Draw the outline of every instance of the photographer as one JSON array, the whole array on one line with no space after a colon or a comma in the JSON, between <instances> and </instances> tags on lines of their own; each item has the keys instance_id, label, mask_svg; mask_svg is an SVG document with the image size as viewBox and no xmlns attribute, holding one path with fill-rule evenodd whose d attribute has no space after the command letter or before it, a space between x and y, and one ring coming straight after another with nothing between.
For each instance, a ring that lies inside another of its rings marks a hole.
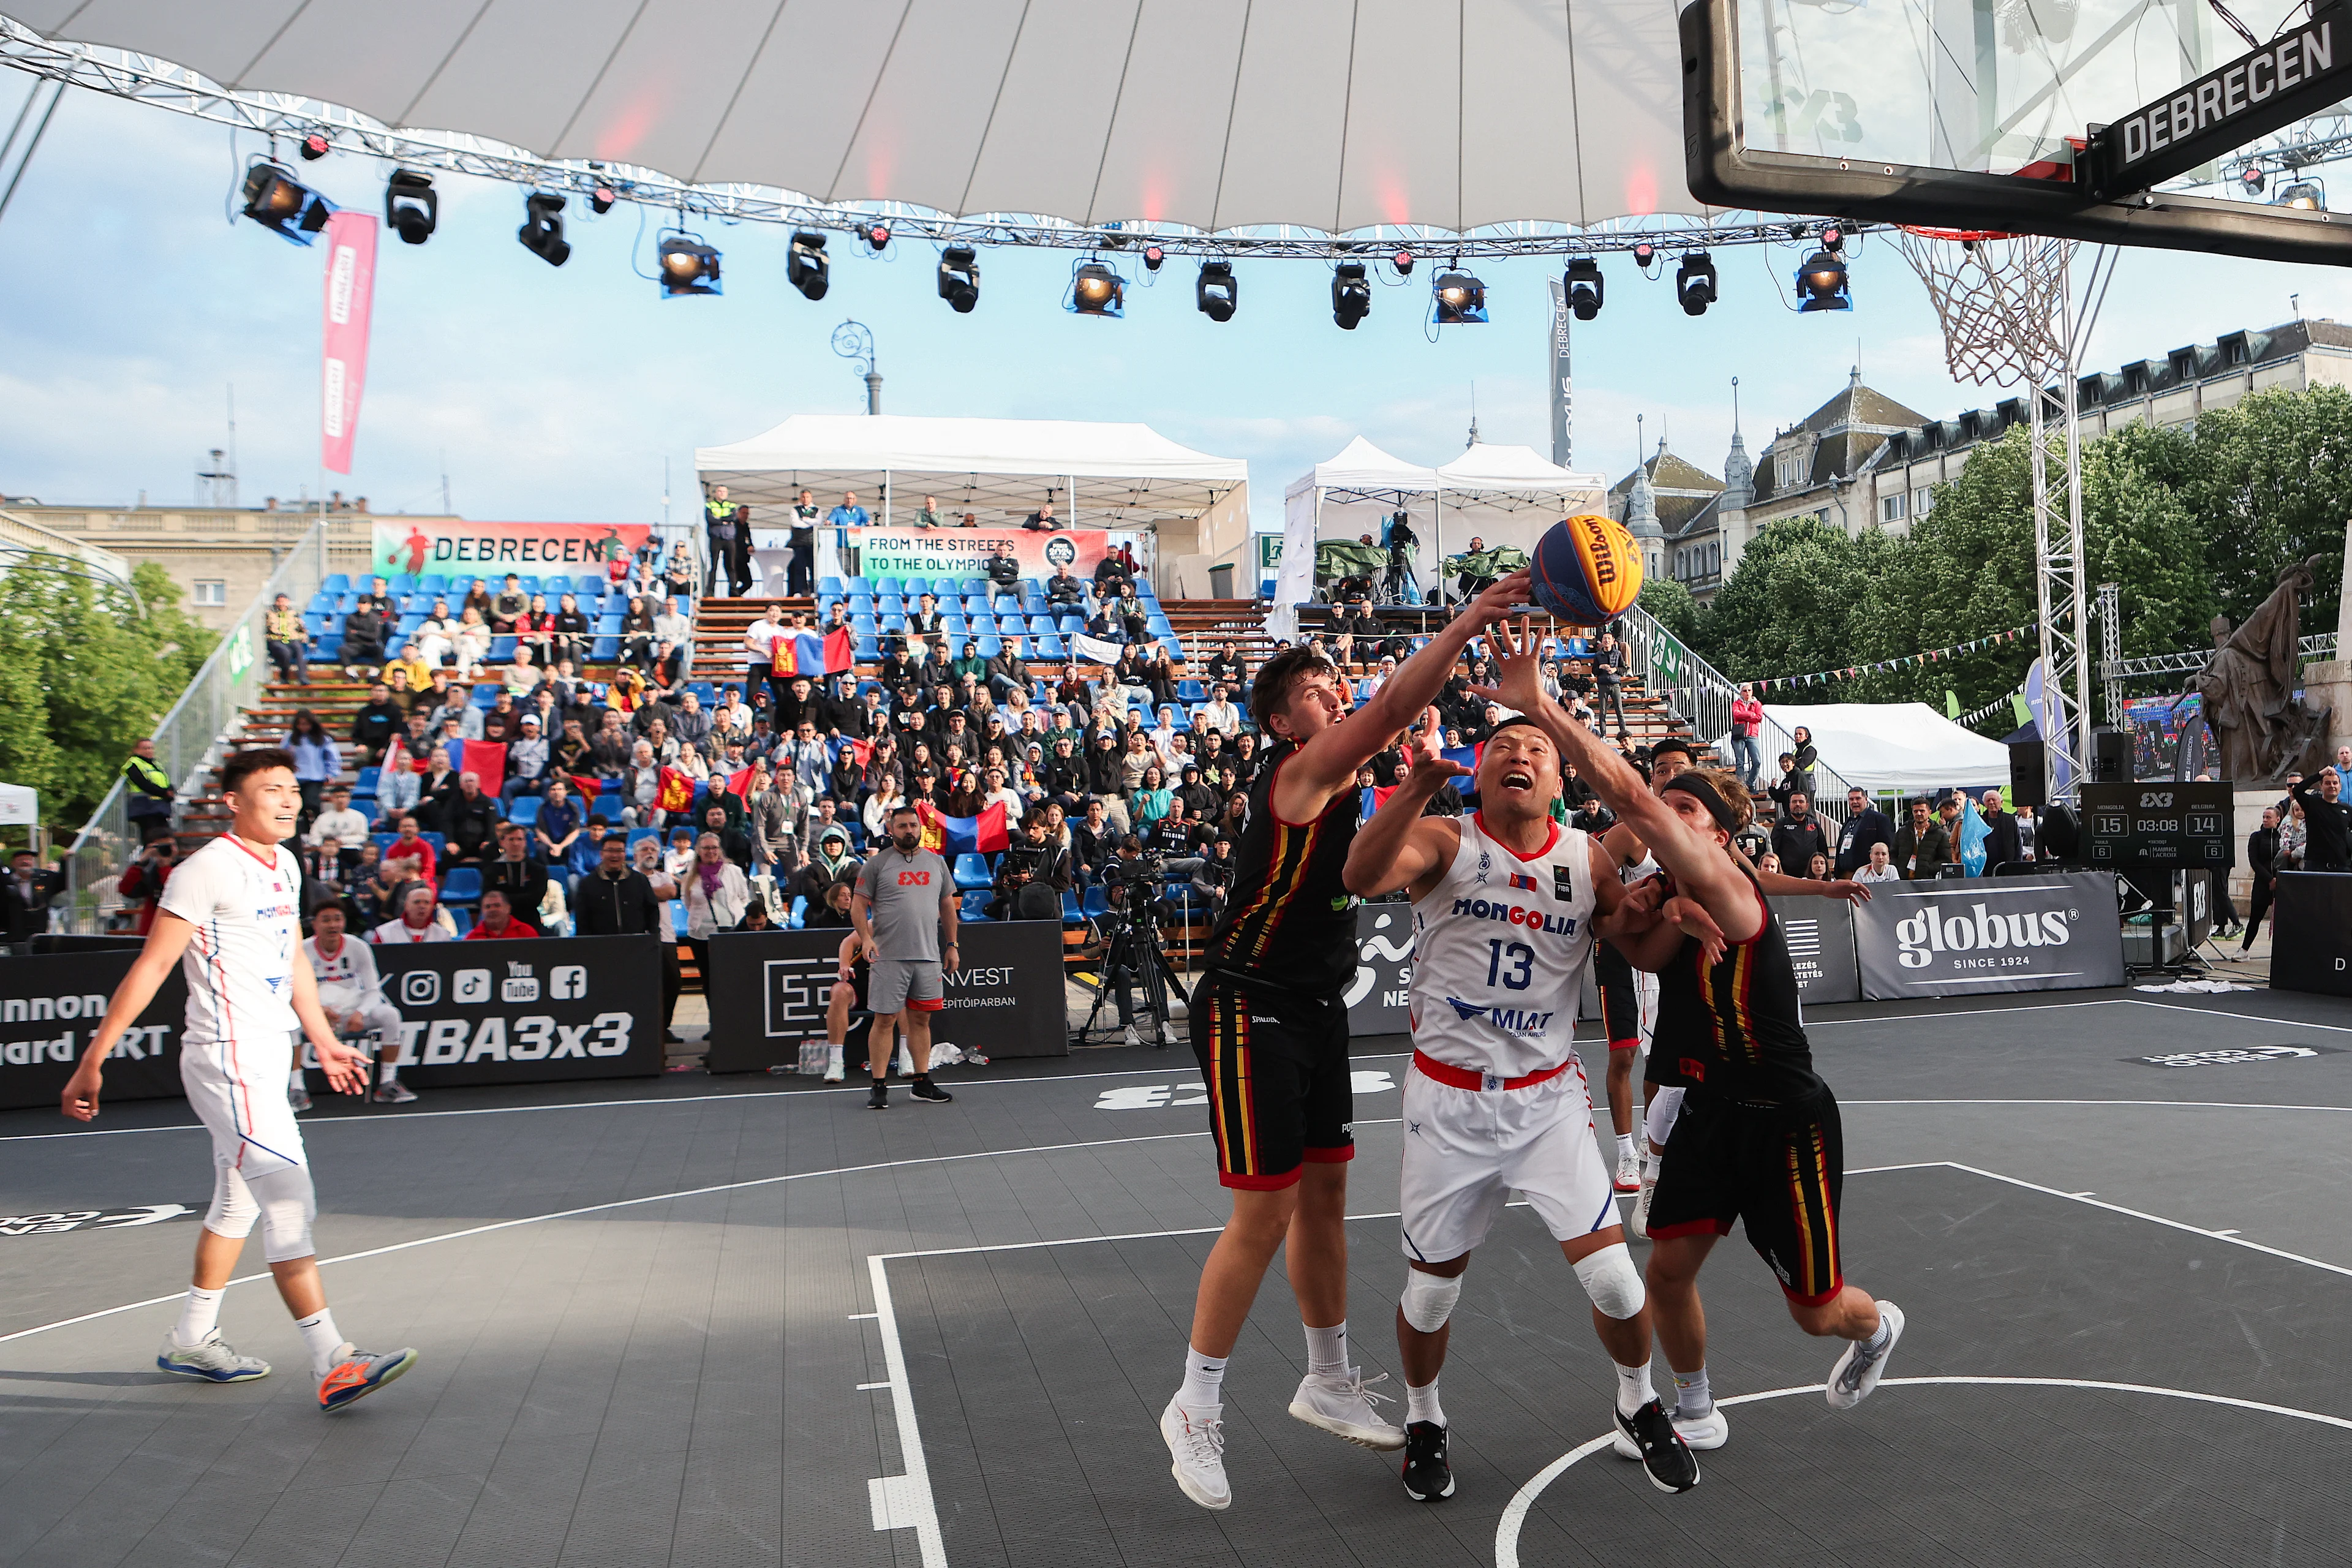
<instances>
[{"instance_id":1,"label":"photographer","mask_svg":"<svg viewBox=\"0 0 2352 1568\"><path fill-rule=\"evenodd\" d=\"M1031 812L1024 825L1024 838L1013 844L1000 856L994 898L988 909L990 920L1059 920L1061 911L1060 895L1072 888L1071 859L1068 849L1049 835L1046 815L1041 810Z\"/></svg>"}]
</instances>

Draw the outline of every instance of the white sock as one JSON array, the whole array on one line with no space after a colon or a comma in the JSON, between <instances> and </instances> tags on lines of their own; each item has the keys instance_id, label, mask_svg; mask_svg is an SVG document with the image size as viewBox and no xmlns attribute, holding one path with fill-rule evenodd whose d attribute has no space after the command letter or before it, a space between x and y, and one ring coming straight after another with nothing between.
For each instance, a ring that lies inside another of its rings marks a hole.
<instances>
[{"instance_id":1,"label":"white sock","mask_svg":"<svg viewBox=\"0 0 2352 1568\"><path fill-rule=\"evenodd\" d=\"M302 1091L305 1087L302 1068L297 1067L292 1069L289 1075L289 1091Z\"/></svg>"},{"instance_id":2,"label":"white sock","mask_svg":"<svg viewBox=\"0 0 2352 1568\"><path fill-rule=\"evenodd\" d=\"M397 1083L397 1046L378 1045L378 1061L380 1065L379 1082L383 1085Z\"/></svg>"},{"instance_id":3,"label":"white sock","mask_svg":"<svg viewBox=\"0 0 2352 1568\"><path fill-rule=\"evenodd\" d=\"M226 1290L207 1290L192 1286L184 1303L182 1313L173 1331L174 1343L183 1349L193 1348L200 1344L216 1330L220 1304Z\"/></svg>"},{"instance_id":4,"label":"white sock","mask_svg":"<svg viewBox=\"0 0 2352 1568\"><path fill-rule=\"evenodd\" d=\"M1616 1135L1617 1158L1620 1164L1634 1158L1636 1153L1633 1136L1630 1133Z\"/></svg>"},{"instance_id":5,"label":"white sock","mask_svg":"<svg viewBox=\"0 0 2352 1568\"><path fill-rule=\"evenodd\" d=\"M1634 1414L1656 1396L1653 1388L1650 1363L1646 1361L1639 1367L1614 1366L1618 1382L1617 1406L1620 1413L1628 1415Z\"/></svg>"},{"instance_id":6,"label":"white sock","mask_svg":"<svg viewBox=\"0 0 2352 1568\"><path fill-rule=\"evenodd\" d=\"M298 1326L310 1353L314 1376L323 1378L335 1363L336 1353L344 1342L334 1323L331 1310L322 1310L313 1317L298 1320Z\"/></svg>"},{"instance_id":7,"label":"white sock","mask_svg":"<svg viewBox=\"0 0 2352 1568\"><path fill-rule=\"evenodd\" d=\"M1864 1342L1864 1348L1874 1352L1884 1350L1891 1337L1893 1327L1882 1310L1879 1326L1876 1331Z\"/></svg>"},{"instance_id":8,"label":"white sock","mask_svg":"<svg viewBox=\"0 0 2352 1568\"><path fill-rule=\"evenodd\" d=\"M845 1063L845 1045L836 1043L828 1045L828 1065L832 1068L842 1068Z\"/></svg>"},{"instance_id":9,"label":"white sock","mask_svg":"<svg viewBox=\"0 0 2352 1568\"><path fill-rule=\"evenodd\" d=\"M1344 1321L1329 1328L1304 1327L1309 1355L1310 1375L1345 1378L1348 1373L1347 1326Z\"/></svg>"},{"instance_id":10,"label":"white sock","mask_svg":"<svg viewBox=\"0 0 2352 1568\"><path fill-rule=\"evenodd\" d=\"M1702 1417L1711 1412L1713 1405L1706 1369L1703 1366L1691 1373L1675 1373L1673 1376L1678 1397L1675 1415L1686 1420Z\"/></svg>"},{"instance_id":11,"label":"white sock","mask_svg":"<svg viewBox=\"0 0 2352 1568\"><path fill-rule=\"evenodd\" d=\"M1229 1358L1207 1356L1187 1346L1183 1381L1176 1398L1180 1407L1198 1413L1219 1409L1222 1402L1222 1385Z\"/></svg>"},{"instance_id":12,"label":"white sock","mask_svg":"<svg viewBox=\"0 0 2352 1568\"><path fill-rule=\"evenodd\" d=\"M1408 1384L1406 1389L1408 1407L1407 1423L1428 1421L1443 1426L1447 1425L1439 1399L1438 1380L1434 1378L1424 1387L1415 1387Z\"/></svg>"},{"instance_id":13,"label":"white sock","mask_svg":"<svg viewBox=\"0 0 2352 1568\"><path fill-rule=\"evenodd\" d=\"M1662 1152L1653 1151L1644 1156L1644 1177L1654 1182L1657 1179L1662 1164Z\"/></svg>"}]
</instances>

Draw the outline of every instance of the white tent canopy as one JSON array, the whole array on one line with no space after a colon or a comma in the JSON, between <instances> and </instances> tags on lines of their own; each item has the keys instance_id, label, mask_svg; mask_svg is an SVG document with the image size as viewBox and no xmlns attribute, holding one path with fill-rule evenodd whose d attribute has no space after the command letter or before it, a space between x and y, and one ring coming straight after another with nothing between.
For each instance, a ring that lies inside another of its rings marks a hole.
<instances>
[{"instance_id":1,"label":"white tent canopy","mask_svg":"<svg viewBox=\"0 0 2352 1568\"><path fill-rule=\"evenodd\" d=\"M37 791L31 787L0 783L0 825L21 825L38 826L39 818Z\"/></svg>"},{"instance_id":2,"label":"white tent canopy","mask_svg":"<svg viewBox=\"0 0 2352 1568\"><path fill-rule=\"evenodd\" d=\"M1998 787L2011 782L2007 747L1963 728L1923 702L1878 704L1767 705L1766 715L1786 730L1807 726L1822 762L1853 784L1871 792L1897 791L1907 794L1957 787L1973 789Z\"/></svg>"},{"instance_id":3,"label":"white tent canopy","mask_svg":"<svg viewBox=\"0 0 2352 1568\"><path fill-rule=\"evenodd\" d=\"M698 184L744 182L835 202L894 200L955 214L1042 214L1088 225L1122 219L1214 229L1286 223L1339 232L1405 223L1460 231L1521 219L1584 225L1631 215L1702 212L1684 179L1675 5L1669 0L1459 0L1438 10L1409 0L1297 0L1272 6L1218 0L964 0L956 5L785 5L775 0L657 0L653 4L501 0L401 7L397 17L357 0L244 0L234 5L154 0L5 0L5 14L52 39L114 47L186 66L223 87L340 104L394 129L466 132L549 157L640 166Z\"/></svg>"}]
</instances>

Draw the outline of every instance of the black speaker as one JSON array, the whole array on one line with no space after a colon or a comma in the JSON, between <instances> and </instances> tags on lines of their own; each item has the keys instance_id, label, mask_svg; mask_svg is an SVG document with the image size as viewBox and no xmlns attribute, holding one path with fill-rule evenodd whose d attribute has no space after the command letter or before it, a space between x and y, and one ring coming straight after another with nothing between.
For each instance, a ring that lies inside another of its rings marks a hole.
<instances>
[{"instance_id":1,"label":"black speaker","mask_svg":"<svg viewBox=\"0 0 2352 1568\"><path fill-rule=\"evenodd\" d=\"M2104 784L2130 783L2134 776L2133 755L2133 737L2129 731L2110 728L2098 728L2092 731L2091 782Z\"/></svg>"},{"instance_id":2,"label":"black speaker","mask_svg":"<svg viewBox=\"0 0 2352 1568\"><path fill-rule=\"evenodd\" d=\"M2042 862L2073 863L2081 860L2081 829L2079 818L2073 808L2062 804L2048 807L2040 816L2036 846L2037 860Z\"/></svg>"},{"instance_id":3,"label":"black speaker","mask_svg":"<svg viewBox=\"0 0 2352 1568\"><path fill-rule=\"evenodd\" d=\"M2009 746L2010 759L2011 807L2025 806L2039 810L2046 805L2045 771L2045 748L2041 741L2012 742Z\"/></svg>"}]
</instances>

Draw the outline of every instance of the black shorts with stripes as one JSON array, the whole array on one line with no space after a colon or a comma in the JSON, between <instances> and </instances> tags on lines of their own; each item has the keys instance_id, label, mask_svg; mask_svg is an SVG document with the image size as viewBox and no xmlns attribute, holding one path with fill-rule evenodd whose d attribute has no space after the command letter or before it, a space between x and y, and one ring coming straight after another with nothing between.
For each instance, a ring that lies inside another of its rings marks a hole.
<instances>
[{"instance_id":1,"label":"black shorts with stripes","mask_svg":"<svg viewBox=\"0 0 2352 1568\"><path fill-rule=\"evenodd\" d=\"M1346 1007L1340 997L1318 997L1251 982L1213 969L1202 979L1190 1002L1192 1040L1209 1094L1209 1108L1222 1185L1250 1190L1276 1190L1297 1183L1306 1162L1339 1163L1352 1159L1352 1094Z\"/></svg>"},{"instance_id":2,"label":"black shorts with stripes","mask_svg":"<svg viewBox=\"0 0 2352 1568\"><path fill-rule=\"evenodd\" d=\"M1767 1108L1691 1092L1685 1099L1663 1158L1648 1218L1648 1234L1657 1239L1705 1233L1728 1235L1735 1218L1743 1222L1748 1240L1776 1275L1786 1296L1809 1307L1829 1301L1843 1286L1838 1227L1843 1180L1842 1128L1837 1102L1826 1086L1801 1099Z\"/></svg>"}]
</instances>

